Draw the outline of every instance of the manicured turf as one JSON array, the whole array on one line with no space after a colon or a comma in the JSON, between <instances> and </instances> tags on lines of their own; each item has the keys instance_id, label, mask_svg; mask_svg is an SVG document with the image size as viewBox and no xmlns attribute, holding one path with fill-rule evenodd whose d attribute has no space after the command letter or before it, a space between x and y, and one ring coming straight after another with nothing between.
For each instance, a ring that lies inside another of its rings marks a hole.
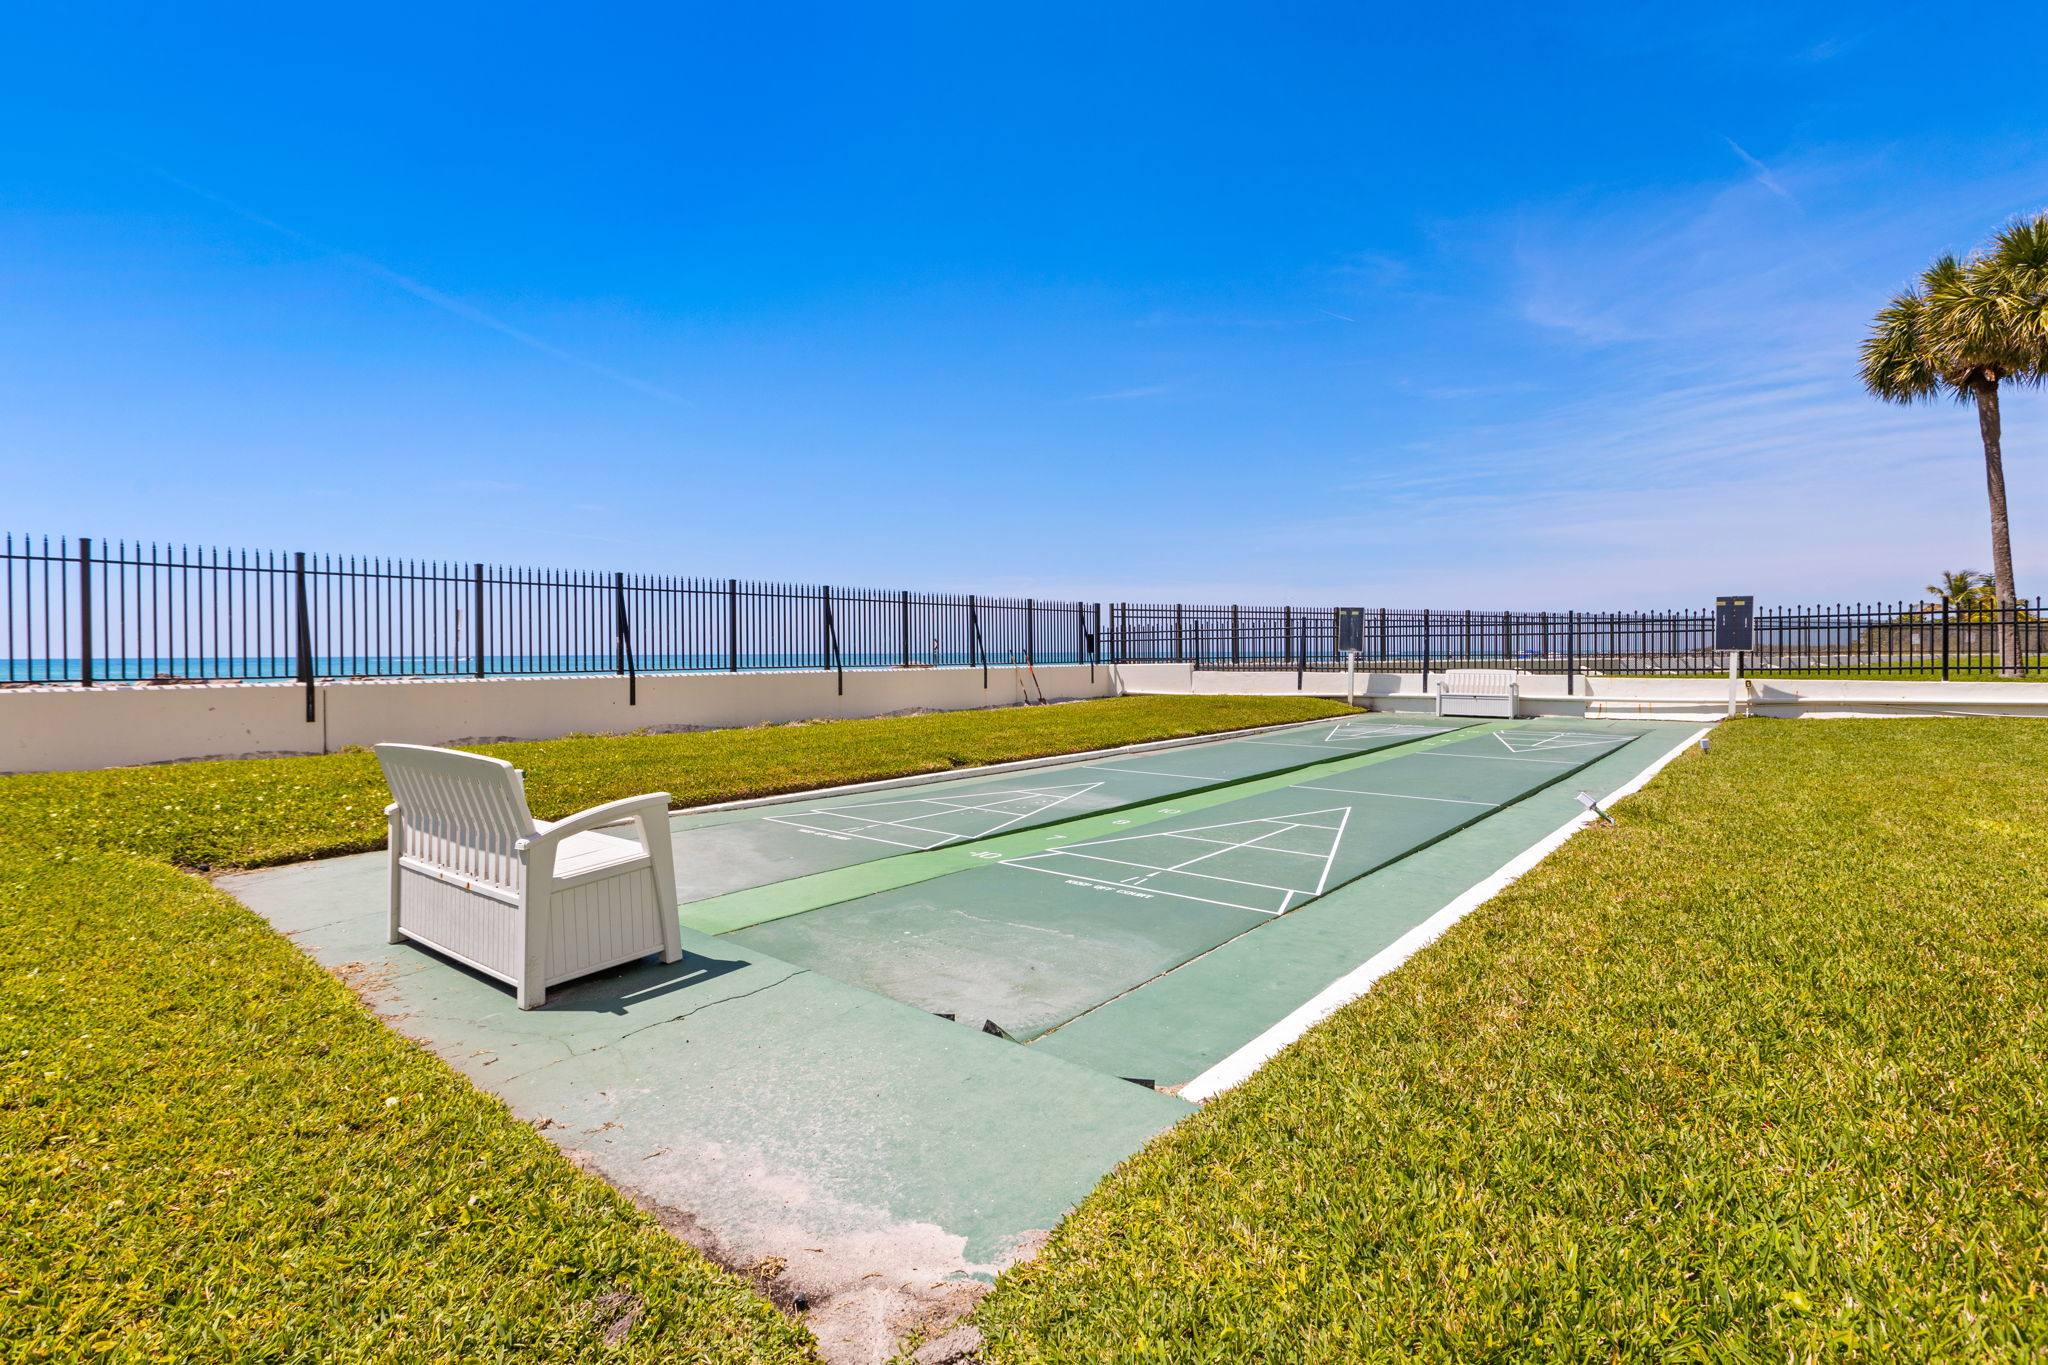
<instances>
[{"instance_id":1,"label":"manicured turf","mask_svg":"<svg viewBox=\"0 0 2048 1365\"><path fill-rule=\"evenodd\" d=\"M1006 1275L979 1315L994 1362L2033 1360L2048 1344L2048 948L2048 722L1971 720L1735 721L1618 811L1619 827L1588 832L1240 1087L1159 1139L1098 1189L1057 1232L1043 1260Z\"/></svg>"},{"instance_id":2,"label":"manicured turf","mask_svg":"<svg viewBox=\"0 0 2048 1365\"><path fill-rule=\"evenodd\" d=\"M0 1213L0 1355L10 1360L515 1361L799 1361L809 1342L738 1277L714 1268L431 1057L372 1019L345 989L232 899L171 865L253 866L376 845L386 796L368 754L0 778ZM548 817L619 795L665 787L687 803L1345 712L1313 699L1158 698L799 727L491 746L526 767L537 813Z\"/></svg>"},{"instance_id":3,"label":"manicured turf","mask_svg":"<svg viewBox=\"0 0 2048 1365\"><path fill-rule=\"evenodd\" d=\"M689 1360L803 1361L808 1340L743 1282L697 1256L452 1072L366 1015L350 994L237 903L184 873L123 854L0 850L0 1034L7 1057L0 1092L0 1354L11 1360Z\"/></svg>"}]
</instances>

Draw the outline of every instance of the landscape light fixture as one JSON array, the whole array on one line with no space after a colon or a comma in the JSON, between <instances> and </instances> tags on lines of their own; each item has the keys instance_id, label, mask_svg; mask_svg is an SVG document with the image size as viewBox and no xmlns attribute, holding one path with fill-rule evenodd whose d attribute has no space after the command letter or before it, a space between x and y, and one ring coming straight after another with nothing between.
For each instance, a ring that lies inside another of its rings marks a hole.
<instances>
[{"instance_id":1,"label":"landscape light fixture","mask_svg":"<svg viewBox=\"0 0 2048 1365\"><path fill-rule=\"evenodd\" d=\"M1577 795L1577 800L1588 811L1596 816L1604 823L1611 825L1615 823L1611 817L1599 807L1597 798L1590 793L1581 790Z\"/></svg>"}]
</instances>

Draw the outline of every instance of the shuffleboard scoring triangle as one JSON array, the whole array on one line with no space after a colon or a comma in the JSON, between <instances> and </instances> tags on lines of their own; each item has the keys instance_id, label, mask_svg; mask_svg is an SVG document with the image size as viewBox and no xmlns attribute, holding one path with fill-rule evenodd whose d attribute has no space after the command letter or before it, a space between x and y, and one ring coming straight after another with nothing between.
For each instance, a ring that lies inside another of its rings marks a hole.
<instances>
[{"instance_id":1,"label":"shuffleboard scoring triangle","mask_svg":"<svg viewBox=\"0 0 2048 1365\"><path fill-rule=\"evenodd\" d=\"M1570 732L1556 731L1504 730L1494 732L1494 737L1511 752L1525 753L1613 746L1627 742L1632 736L1613 735L1596 732Z\"/></svg>"},{"instance_id":2,"label":"shuffleboard scoring triangle","mask_svg":"<svg viewBox=\"0 0 2048 1365\"><path fill-rule=\"evenodd\" d=\"M1352 810L1348 805L1276 816L1097 839L1006 861L1000 866L1051 874L1096 885L1278 915L1321 894L1327 888Z\"/></svg>"}]
</instances>

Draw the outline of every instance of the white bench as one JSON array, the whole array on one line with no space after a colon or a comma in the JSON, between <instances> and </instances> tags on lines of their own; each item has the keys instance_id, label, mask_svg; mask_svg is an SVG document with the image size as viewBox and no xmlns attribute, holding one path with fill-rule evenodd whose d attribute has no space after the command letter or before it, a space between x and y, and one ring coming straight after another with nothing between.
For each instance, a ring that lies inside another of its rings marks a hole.
<instances>
[{"instance_id":1,"label":"white bench","mask_svg":"<svg viewBox=\"0 0 2048 1365\"><path fill-rule=\"evenodd\" d=\"M681 960L681 948L666 792L613 801L558 822L537 821L529 814L521 772L501 759L425 746L381 744L374 748L395 800L386 810L389 829L389 940L419 942L514 987L519 1009L538 1008L552 985L658 953L663 963ZM634 841L597 833L598 828L630 819L635 825Z\"/></svg>"},{"instance_id":2,"label":"white bench","mask_svg":"<svg viewBox=\"0 0 2048 1365\"><path fill-rule=\"evenodd\" d=\"M1455 716L1513 719L1517 714L1518 690L1512 670L1464 669L1446 671L1436 689L1436 715Z\"/></svg>"}]
</instances>

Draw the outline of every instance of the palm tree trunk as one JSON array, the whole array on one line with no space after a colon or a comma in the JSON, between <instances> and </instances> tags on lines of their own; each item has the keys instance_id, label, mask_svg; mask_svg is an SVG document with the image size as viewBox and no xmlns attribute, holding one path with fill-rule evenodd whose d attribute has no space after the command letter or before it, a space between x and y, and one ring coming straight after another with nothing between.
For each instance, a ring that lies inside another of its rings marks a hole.
<instances>
[{"instance_id":1,"label":"palm tree trunk","mask_svg":"<svg viewBox=\"0 0 2048 1365\"><path fill-rule=\"evenodd\" d=\"M1993 570L1997 609L1997 645L2002 676L2019 677L2025 673L2019 642L2017 599L2013 576L2005 483L2002 466L2001 425L1997 380L1984 380L1973 385L1983 447L1991 518Z\"/></svg>"}]
</instances>

